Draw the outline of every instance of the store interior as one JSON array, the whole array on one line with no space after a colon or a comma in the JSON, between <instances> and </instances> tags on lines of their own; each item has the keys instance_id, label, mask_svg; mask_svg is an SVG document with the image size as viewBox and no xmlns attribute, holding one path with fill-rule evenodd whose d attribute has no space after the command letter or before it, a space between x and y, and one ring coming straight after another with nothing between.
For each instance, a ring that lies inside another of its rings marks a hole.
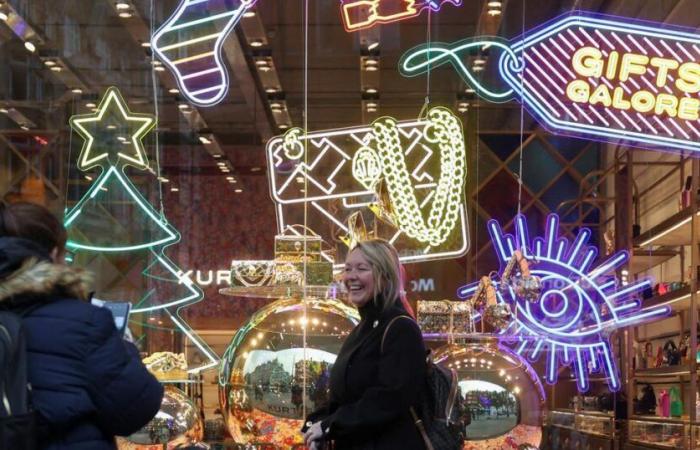
<instances>
[{"instance_id":1,"label":"store interior","mask_svg":"<svg viewBox=\"0 0 700 450\"><path fill-rule=\"evenodd\" d=\"M120 450L193 448L281 450L305 448L300 430L305 416L328 399L328 376L344 338L360 320L340 281L345 256L356 241L378 237L394 243L406 270L405 291L436 362L455 371L472 421L464 430L464 449L568 449L593 450L700 449L700 413L698 328L700 248L700 121L700 4L691 0L0 0L0 192L4 202L28 201L43 204L63 220L69 236L67 262L95 273L95 299L130 306L127 336L136 343L148 368L167 386L161 412L144 430L118 440Z\"/></svg>"}]
</instances>

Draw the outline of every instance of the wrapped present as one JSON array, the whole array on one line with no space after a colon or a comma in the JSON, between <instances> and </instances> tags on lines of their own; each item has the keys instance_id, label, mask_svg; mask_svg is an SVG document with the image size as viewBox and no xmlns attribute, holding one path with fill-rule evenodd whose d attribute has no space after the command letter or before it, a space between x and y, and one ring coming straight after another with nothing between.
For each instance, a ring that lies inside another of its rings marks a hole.
<instances>
[{"instance_id":1,"label":"wrapped present","mask_svg":"<svg viewBox=\"0 0 700 450\"><path fill-rule=\"evenodd\" d=\"M273 283L275 271L275 262L263 260L233 260L231 266L231 286L250 287L266 286Z\"/></svg>"},{"instance_id":2,"label":"wrapped present","mask_svg":"<svg viewBox=\"0 0 700 450\"><path fill-rule=\"evenodd\" d=\"M274 284L279 285L301 285L305 281L307 285L318 286L325 286L333 283L333 268L332 263L325 261L308 261L305 266L303 262L277 262L275 271Z\"/></svg>"},{"instance_id":3,"label":"wrapped present","mask_svg":"<svg viewBox=\"0 0 700 450\"><path fill-rule=\"evenodd\" d=\"M188 379L188 375L187 371L188 367L184 353L161 352L157 352L143 359L143 363L146 367L157 379L161 381L184 380Z\"/></svg>"},{"instance_id":4,"label":"wrapped present","mask_svg":"<svg viewBox=\"0 0 700 450\"><path fill-rule=\"evenodd\" d=\"M474 327L472 309L471 305L467 302L446 300L432 301L419 300L417 303L417 321L421 329L425 333L466 334L474 332Z\"/></svg>"},{"instance_id":5,"label":"wrapped present","mask_svg":"<svg viewBox=\"0 0 700 450\"><path fill-rule=\"evenodd\" d=\"M320 236L309 229L301 225L290 225L283 232L275 237L275 261L281 262L285 262L322 261L321 253L322 249L322 240Z\"/></svg>"}]
</instances>

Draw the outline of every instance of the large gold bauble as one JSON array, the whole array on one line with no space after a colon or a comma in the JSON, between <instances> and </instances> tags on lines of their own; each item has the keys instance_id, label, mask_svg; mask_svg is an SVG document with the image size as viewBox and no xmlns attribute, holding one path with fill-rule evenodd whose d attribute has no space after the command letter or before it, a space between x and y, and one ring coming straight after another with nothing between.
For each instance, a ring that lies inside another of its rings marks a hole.
<instances>
[{"instance_id":1,"label":"large gold bauble","mask_svg":"<svg viewBox=\"0 0 700 450\"><path fill-rule=\"evenodd\" d=\"M165 387L165 392L160 409L154 418L140 430L125 438L118 438L117 442L119 450L150 450L155 448L162 449L164 444L168 450L181 445L198 443L203 439L203 424L202 419L196 406L183 391L169 385Z\"/></svg>"},{"instance_id":2,"label":"large gold bauble","mask_svg":"<svg viewBox=\"0 0 700 450\"><path fill-rule=\"evenodd\" d=\"M523 444L539 446L542 436L542 428L545 415L545 391L536 373L530 365L507 347L500 345L498 338L487 335L475 335L459 343L449 344L435 350L434 361L442 366L456 370L462 395L471 413L471 423L466 428L465 450L512 450Z\"/></svg>"},{"instance_id":3,"label":"large gold bauble","mask_svg":"<svg viewBox=\"0 0 700 450\"><path fill-rule=\"evenodd\" d=\"M219 398L226 425L235 442L243 444L254 443L271 443L285 449L303 442L300 432L305 415L327 402L330 370L345 338L360 320L356 310L336 300L302 299L285 298L270 304L257 312L235 335L223 358L219 376Z\"/></svg>"}]
</instances>

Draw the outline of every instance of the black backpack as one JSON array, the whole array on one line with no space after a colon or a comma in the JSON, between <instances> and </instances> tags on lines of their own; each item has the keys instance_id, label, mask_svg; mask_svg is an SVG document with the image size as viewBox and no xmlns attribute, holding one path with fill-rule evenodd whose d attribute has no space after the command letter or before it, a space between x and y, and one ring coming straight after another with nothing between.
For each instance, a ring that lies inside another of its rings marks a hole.
<instances>
[{"instance_id":1,"label":"black backpack","mask_svg":"<svg viewBox=\"0 0 700 450\"><path fill-rule=\"evenodd\" d=\"M26 345L21 316L10 311L0 311L0 393L2 397L0 407L0 449L25 450L33 450L37 448L35 414L31 406L30 395L31 388L27 380L27 364Z\"/></svg>"},{"instance_id":2,"label":"black backpack","mask_svg":"<svg viewBox=\"0 0 700 450\"><path fill-rule=\"evenodd\" d=\"M465 437L465 429L470 423L469 411L465 406L458 383L457 372L453 369L447 369L433 362L429 351L426 360L426 388L421 404L422 417L411 407L410 412L428 450L459 450L463 448ZM401 318L412 320L409 316L399 316L392 319L386 327L383 335L380 349L383 351L383 343L389 328L394 321Z\"/></svg>"}]
</instances>

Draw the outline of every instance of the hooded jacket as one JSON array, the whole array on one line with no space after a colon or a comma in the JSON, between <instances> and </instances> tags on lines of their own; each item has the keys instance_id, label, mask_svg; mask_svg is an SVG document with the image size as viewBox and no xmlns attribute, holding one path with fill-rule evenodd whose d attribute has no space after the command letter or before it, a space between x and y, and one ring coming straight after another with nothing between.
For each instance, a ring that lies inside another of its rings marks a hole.
<instances>
[{"instance_id":1,"label":"hooded jacket","mask_svg":"<svg viewBox=\"0 0 700 450\"><path fill-rule=\"evenodd\" d=\"M124 341L115 327L112 315L108 310L91 305L88 300L88 276L86 272L51 262L48 254L32 241L10 237L0 237L0 308L22 313L27 346L27 366L28 380L32 387L32 403L38 414L40 447L47 450L115 450L114 435L130 435L146 424L159 410L163 394L163 387L144 367L134 346Z\"/></svg>"}]
</instances>

